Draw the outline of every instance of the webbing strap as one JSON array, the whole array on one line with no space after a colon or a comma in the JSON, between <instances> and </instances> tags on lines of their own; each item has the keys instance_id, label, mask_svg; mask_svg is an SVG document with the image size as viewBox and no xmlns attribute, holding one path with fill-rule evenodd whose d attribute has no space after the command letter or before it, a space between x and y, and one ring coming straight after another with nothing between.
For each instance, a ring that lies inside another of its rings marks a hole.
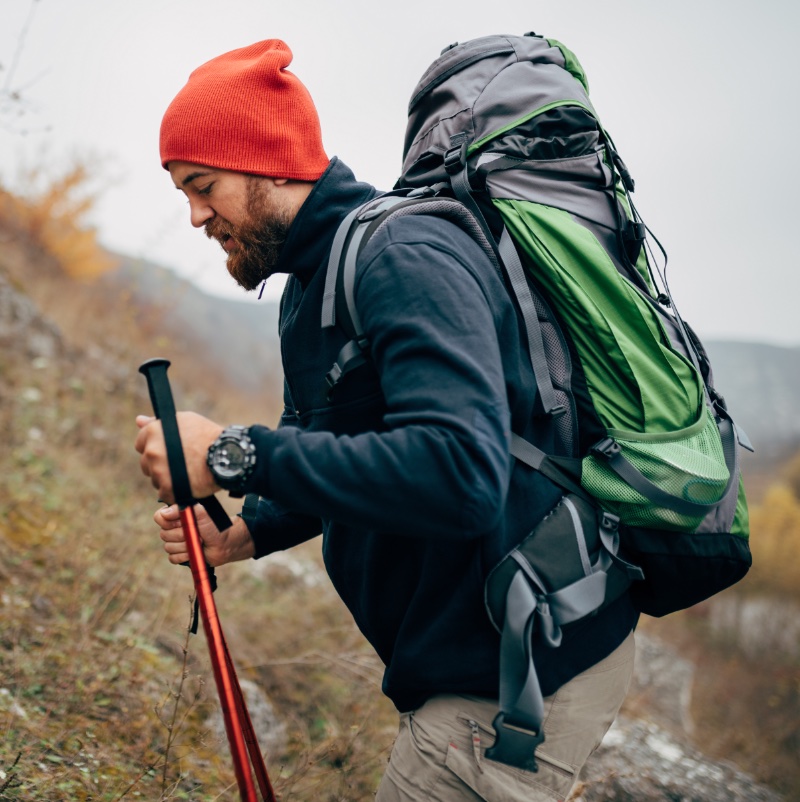
<instances>
[{"instance_id":1,"label":"webbing strap","mask_svg":"<svg viewBox=\"0 0 800 802\"><path fill-rule=\"evenodd\" d=\"M548 454L520 436L512 432L509 449L511 455L528 466L537 470L564 490L573 493L590 502L594 501L585 490L564 470L558 466Z\"/></svg>"},{"instance_id":2,"label":"webbing strap","mask_svg":"<svg viewBox=\"0 0 800 802\"><path fill-rule=\"evenodd\" d=\"M554 458L516 434L512 432L509 449L510 454L520 461L538 471L564 490L580 497L594 506L598 506L598 501L588 494L581 485L559 466ZM624 570L632 581L644 579L644 574L639 567L628 562L619 556L619 534L618 530L619 518L607 512L601 510L600 517L599 536L604 547L597 562L593 567L593 571L607 571L612 561Z\"/></svg>"},{"instance_id":3,"label":"webbing strap","mask_svg":"<svg viewBox=\"0 0 800 802\"><path fill-rule=\"evenodd\" d=\"M342 274L342 288L353 331L358 339L363 335L360 318L355 304L354 293L357 260L360 246L368 227L369 222L358 222L344 256L344 262L341 266Z\"/></svg>"},{"instance_id":4,"label":"webbing strap","mask_svg":"<svg viewBox=\"0 0 800 802\"><path fill-rule=\"evenodd\" d=\"M526 332L531 363L538 390L537 400L543 415L553 414L558 408L547 362L538 316L522 264L512 239L504 225L498 246L498 252L520 309ZM454 148L445 155L445 163L456 198L466 206L480 224L490 243L493 238L485 218L473 196L469 181L466 160L466 134L462 133L451 138Z\"/></svg>"},{"instance_id":5,"label":"webbing strap","mask_svg":"<svg viewBox=\"0 0 800 802\"><path fill-rule=\"evenodd\" d=\"M536 596L522 573L517 572L508 589L504 624L501 635L500 660L499 712L494 721L496 743L486 751L486 758L534 772L538 770L535 758L535 749L545 739L541 730L544 714L543 697L532 659L531 640L536 610L538 605Z\"/></svg>"},{"instance_id":6,"label":"webbing strap","mask_svg":"<svg viewBox=\"0 0 800 802\"><path fill-rule=\"evenodd\" d=\"M607 438L592 447L592 454L600 459L634 490L646 498L653 504L672 510L682 515L692 516L705 515L710 511L719 506L731 490L738 479L738 454L736 434L732 421L725 417L718 423L725 461L729 474L727 485L720 499L710 503L695 502L684 498L675 496L663 490L648 479L623 455L619 446L612 438Z\"/></svg>"},{"instance_id":7,"label":"webbing strap","mask_svg":"<svg viewBox=\"0 0 800 802\"><path fill-rule=\"evenodd\" d=\"M497 736L494 746L486 752L487 758L526 770L538 771L534 752L544 739L542 728L544 713L544 701L533 660L532 643L534 638L556 649L561 643L561 626L586 616L599 608L605 596L606 572L600 571L586 576L569 586L547 596L537 596L527 579L524 570L516 573L509 586L506 599L505 618L501 635L500 658L499 712L493 723Z\"/></svg>"},{"instance_id":8,"label":"webbing strap","mask_svg":"<svg viewBox=\"0 0 800 802\"><path fill-rule=\"evenodd\" d=\"M454 147L444 155L444 159L446 171L450 177L451 186L456 197L471 212L482 228L487 239L490 243L494 241L492 233L479 207L472 194L472 190L469 182L466 158L467 144L467 136L464 132L450 138Z\"/></svg>"},{"instance_id":9,"label":"webbing strap","mask_svg":"<svg viewBox=\"0 0 800 802\"><path fill-rule=\"evenodd\" d=\"M405 200L402 196L389 196L371 200L353 210L344 218L336 232L329 256L326 274L321 319L322 329L336 325L336 295L339 272L342 271L342 288L344 292L347 310L350 316L353 330L358 338L362 333L360 323L354 301L354 288L357 259L360 245L370 223L382 212ZM354 231L348 243L348 236L352 228ZM358 218L358 225L354 228L353 224ZM369 210L370 204L375 204L373 208Z\"/></svg>"},{"instance_id":10,"label":"webbing strap","mask_svg":"<svg viewBox=\"0 0 800 802\"><path fill-rule=\"evenodd\" d=\"M372 222L385 211L406 199L400 196L391 196L372 200L350 212L341 223L335 236L328 262L325 285L322 314L322 328L336 325L336 296L339 276L341 271L341 289L344 294L346 315L349 320L341 326L354 337L342 347L326 379L329 388L328 399L332 397L334 389L344 376L367 361L368 342L364 336L354 297L355 277L360 246ZM352 235L347 239L352 228Z\"/></svg>"},{"instance_id":11,"label":"webbing strap","mask_svg":"<svg viewBox=\"0 0 800 802\"><path fill-rule=\"evenodd\" d=\"M335 236L329 257L324 290L321 318L321 328L327 328L335 325L335 304L336 286L340 260L346 239L352 223L355 218L364 207L365 204L352 210L340 225Z\"/></svg>"},{"instance_id":12,"label":"webbing strap","mask_svg":"<svg viewBox=\"0 0 800 802\"><path fill-rule=\"evenodd\" d=\"M361 346L360 341L354 340L349 340L341 349L331 369L326 375L326 381L329 388L328 396L329 400L334 389L344 376L352 370L366 362L368 358L366 350L366 345Z\"/></svg>"},{"instance_id":13,"label":"webbing strap","mask_svg":"<svg viewBox=\"0 0 800 802\"><path fill-rule=\"evenodd\" d=\"M531 364L538 390L538 399L544 414L550 414L557 410L557 404L548 366L538 315L517 250L505 225L498 246L499 253L519 306L526 330Z\"/></svg>"}]
</instances>

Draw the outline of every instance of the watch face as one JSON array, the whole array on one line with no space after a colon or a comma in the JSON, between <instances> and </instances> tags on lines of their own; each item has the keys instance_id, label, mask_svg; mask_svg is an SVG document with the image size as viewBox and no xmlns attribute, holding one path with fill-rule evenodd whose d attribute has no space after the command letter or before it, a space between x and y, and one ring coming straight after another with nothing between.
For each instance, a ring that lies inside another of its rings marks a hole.
<instances>
[{"instance_id":1,"label":"watch face","mask_svg":"<svg viewBox=\"0 0 800 802\"><path fill-rule=\"evenodd\" d=\"M246 454L240 443L235 440L229 440L222 443L220 448L215 449L213 457L212 467L214 472L222 478L236 478L242 474L246 466Z\"/></svg>"}]
</instances>

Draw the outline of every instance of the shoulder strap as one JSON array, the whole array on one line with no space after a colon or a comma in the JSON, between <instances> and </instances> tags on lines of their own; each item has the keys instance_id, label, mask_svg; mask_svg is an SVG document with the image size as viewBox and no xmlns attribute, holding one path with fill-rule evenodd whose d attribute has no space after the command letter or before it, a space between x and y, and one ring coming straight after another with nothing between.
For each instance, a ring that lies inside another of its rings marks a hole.
<instances>
[{"instance_id":1,"label":"shoulder strap","mask_svg":"<svg viewBox=\"0 0 800 802\"><path fill-rule=\"evenodd\" d=\"M401 194L381 196L354 210L344 219L337 231L328 261L321 322L323 328L339 324L352 338L341 350L333 366L326 376L330 395L345 375L366 361L369 345L365 337L354 301L354 289L357 259L359 254L374 233L392 217L410 214L434 214L445 218L458 225L476 241L501 275L505 275L516 300L525 326L532 369L536 380L538 412L554 416L564 410L557 402L548 367L539 320L524 270L511 237L505 228L496 249L490 240L485 222L476 204L474 210L468 208L459 200L435 194L442 187L428 187Z\"/></svg>"}]
</instances>

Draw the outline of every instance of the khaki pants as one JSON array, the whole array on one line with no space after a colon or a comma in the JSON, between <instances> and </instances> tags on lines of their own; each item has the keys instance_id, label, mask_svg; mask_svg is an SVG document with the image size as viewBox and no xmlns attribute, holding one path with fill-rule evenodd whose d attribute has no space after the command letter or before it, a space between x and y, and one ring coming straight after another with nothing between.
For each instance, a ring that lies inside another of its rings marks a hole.
<instances>
[{"instance_id":1,"label":"khaki pants","mask_svg":"<svg viewBox=\"0 0 800 802\"><path fill-rule=\"evenodd\" d=\"M634 663L634 639L632 634L605 659L573 679L545 700L544 741L536 751L539 772L533 774L488 760L483 753L495 741L491 723L497 712L497 701L466 696L446 695L434 697L418 710L401 715L399 733L390 756L390 761L377 793L376 802L549 802L566 798L586 760L599 744L616 716L629 687Z\"/></svg>"}]
</instances>

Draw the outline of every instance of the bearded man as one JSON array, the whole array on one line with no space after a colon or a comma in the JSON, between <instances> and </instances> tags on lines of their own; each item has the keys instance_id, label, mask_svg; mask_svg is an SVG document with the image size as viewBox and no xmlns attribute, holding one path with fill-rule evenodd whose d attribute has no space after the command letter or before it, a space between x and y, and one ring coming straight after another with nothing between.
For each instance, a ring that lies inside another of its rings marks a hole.
<instances>
[{"instance_id":1,"label":"bearded man","mask_svg":"<svg viewBox=\"0 0 800 802\"><path fill-rule=\"evenodd\" d=\"M358 259L353 299L370 346L370 359L329 397L324 377L349 337L336 326L321 328L326 266L336 230L349 212L379 194L372 186L359 182L342 162L325 156L315 107L306 89L288 69L292 53L282 41L268 40L222 55L197 69L166 111L160 132L161 162L190 203L191 221L224 247L229 273L248 291L275 273L289 273L281 311L281 345L285 377L285 407L279 426L223 426L188 411L177 415L193 496L202 499L222 489L245 499L241 517L222 534L198 511L206 559L211 566L267 555L322 535L322 553L333 584L385 665L383 689L400 712L400 730L376 797L381 802L420 800L552 800L566 798L583 764L615 717L631 679L636 611L627 594L564 634L561 648L535 652L537 675L546 698L545 741L536 751L538 773L513 769L485 757L495 738L492 721L498 705L499 638L484 609L483 587L487 572L560 500L560 490L539 473L510 461L509 439L512 429L548 452L555 446L554 428L534 417L535 383L515 306L486 254L461 228L442 218L426 215L394 218L372 236ZM140 415L137 443L142 469L166 501L173 499L160 422ZM172 504L154 514L171 563L188 560L177 508ZM224 463L225 444L233 442L249 457L233 467Z\"/></svg>"}]
</instances>

